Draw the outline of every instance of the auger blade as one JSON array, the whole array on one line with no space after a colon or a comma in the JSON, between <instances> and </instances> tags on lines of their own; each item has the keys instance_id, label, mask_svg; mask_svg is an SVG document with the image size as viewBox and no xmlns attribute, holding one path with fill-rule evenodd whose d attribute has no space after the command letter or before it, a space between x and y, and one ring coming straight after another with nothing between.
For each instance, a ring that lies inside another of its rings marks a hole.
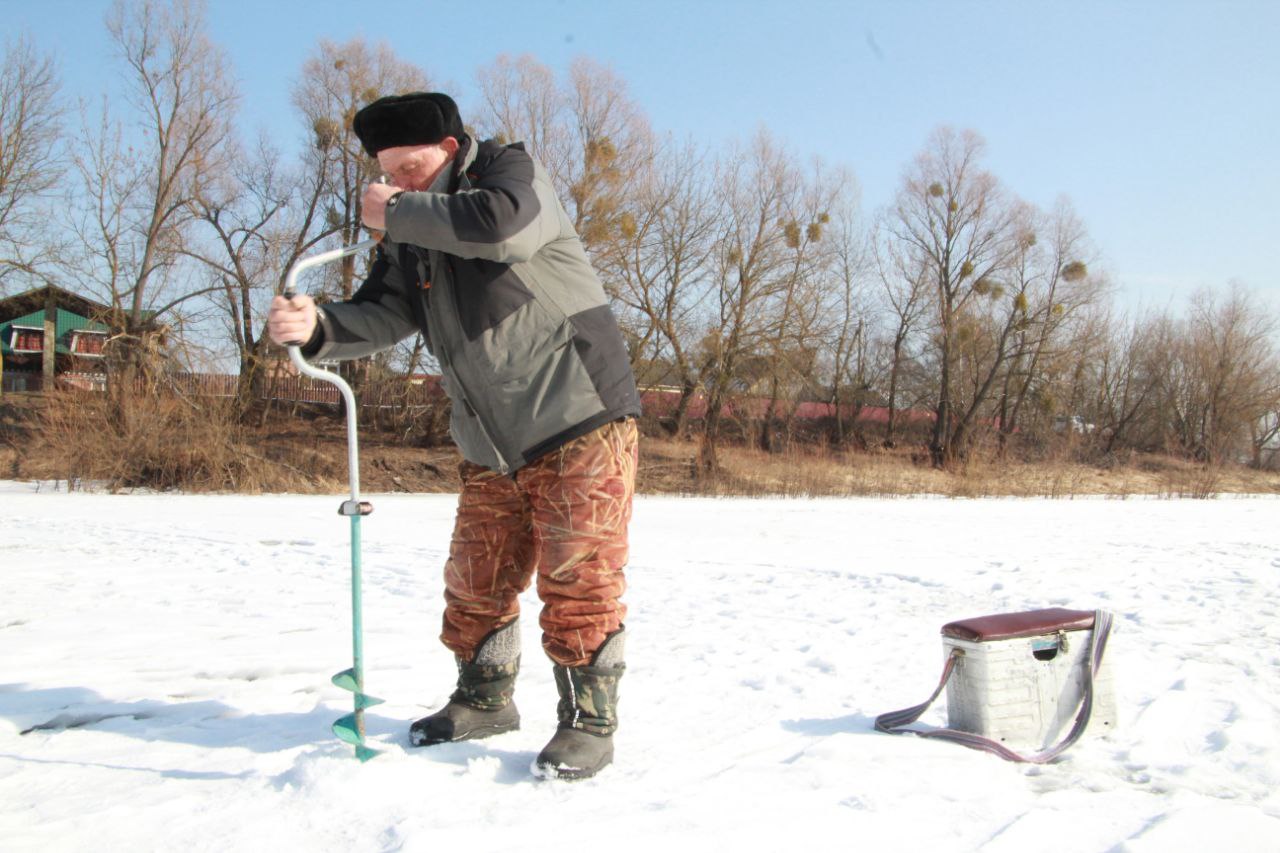
<instances>
[{"instance_id":1,"label":"auger blade","mask_svg":"<svg viewBox=\"0 0 1280 853\"><path fill-rule=\"evenodd\" d=\"M338 673L331 677L331 682L335 685L351 692L359 692L355 671L352 667Z\"/></svg>"},{"instance_id":2,"label":"auger blade","mask_svg":"<svg viewBox=\"0 0 1280 853\"><path fill-rule=\"evenodd\" d=\"M362 693L355 694L355 709L362 710L384 703L383 699Z\"/></svg>"},{"instance_id":3,"label":"auger blade","mask_svg":"<svg viewBox=\"0 0 1280 853\"><path fill-rule=\"evenodd\" d=\"M360 730L355 713L343 716L332 724L332 731L342 740L353 745L362 746L364 742L364 737Z\"/></svg>"},{"instance_id":4,"label":"auger blade","mask_svg":"<svg viewBox=\"0 0 1280 853\"><path fill-rule=\"evenodd\" d=\"M356 745L355 752L356 757L363 763L376 756L382 753L380 750L376 750L362 745Z\"/></svg>"}]
</instances>

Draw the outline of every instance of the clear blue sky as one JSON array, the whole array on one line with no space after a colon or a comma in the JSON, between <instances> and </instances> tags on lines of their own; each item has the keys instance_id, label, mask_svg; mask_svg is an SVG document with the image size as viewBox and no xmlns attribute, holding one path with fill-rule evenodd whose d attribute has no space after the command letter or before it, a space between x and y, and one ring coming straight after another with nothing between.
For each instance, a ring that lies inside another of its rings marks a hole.
<instances>
[{"instance_id":1,"label":"clear blue sky","mask_svg":"<svg viewBox=\"0 0 1280 853\"><path fill-rule=\"evenodd\" d=\"M288 100L290 87L319 38L383 40L454 92L465 111L475 95L474 72L500 54L529 53L559 71L581 54L613 66L658 130L720 143L746 139L764 124L805 160L816 154L857 173L867 215L891 201L903 169L938 123L976 129L990 145L986 166L1020 196L1047 208L1062 193L1075 203L1127 300L1178 304L1197 285L1220 286L1237 277L1280 307L1280 167L1280 2L1120 2L818 2L561 0L469 3L386 0L380 3L216 0L207 9L213 37L229 52L241 83L245 128L266 127L286 148L301 132ZM59 59L67 95L92 97L106 91L114 70L102 22L107 0L0 0L6 36L25 31Z\"/></svg>"}]
</instances>

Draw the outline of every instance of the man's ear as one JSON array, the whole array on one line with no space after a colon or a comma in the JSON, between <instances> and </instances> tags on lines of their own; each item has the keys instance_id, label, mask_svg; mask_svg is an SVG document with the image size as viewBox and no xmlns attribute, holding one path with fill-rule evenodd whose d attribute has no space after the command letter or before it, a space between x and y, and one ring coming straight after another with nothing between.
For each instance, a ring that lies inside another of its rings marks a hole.
<instances>
[{"instance_id":1,"label":"man's ear","mask_svg":"<svg viewBox=\"0 0 1280 853\"><path fill-rule=\"evenodd\" d=\"M453 157L461 147L459 142L454 136L446 136L439 144L449 157Z\"/></svg>"}]
</instances>

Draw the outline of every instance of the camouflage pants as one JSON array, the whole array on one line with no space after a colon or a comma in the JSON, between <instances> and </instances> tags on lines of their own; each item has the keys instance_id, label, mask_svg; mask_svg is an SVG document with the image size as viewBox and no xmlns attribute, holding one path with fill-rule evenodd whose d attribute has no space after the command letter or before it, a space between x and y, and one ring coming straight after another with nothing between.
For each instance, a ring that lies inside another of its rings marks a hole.
<instances>
[{"instance_id":1,"label":"camouflage pants","mask_svg":"<svg viewBox=\"0 0 1280 853\"><path fill-rule=\"evenodd\" d=\"M554 662L566 666L585 666L609 634L621 626L627 609L619 600L626 586L623 570L628 554L627 528L631 516L637 460L637 427L633 419L608 424L559 448L509 476L464 461L460 467L463 483L445 575L445 609L441 641L458 656L469 661L487 634L512 622L519 614L518 594L526 590L535 575L543 609L540 617L545 651Z\"/></svg>"}]
</instances>

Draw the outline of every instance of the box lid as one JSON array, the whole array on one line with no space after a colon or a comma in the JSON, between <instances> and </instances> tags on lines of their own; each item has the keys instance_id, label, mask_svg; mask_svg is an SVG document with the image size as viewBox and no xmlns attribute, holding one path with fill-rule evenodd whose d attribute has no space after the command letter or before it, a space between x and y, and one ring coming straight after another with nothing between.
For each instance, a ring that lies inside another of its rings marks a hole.
<instances>
[{"instance_id":1,"label":"box lid","mask_svg":"<svg viewBox=\"0 0 1280 853\"><path fill-rule=\"evenodd\" d=\"M1095 617L1094 611L1083 611L1060 608L1049 608L1015 613L998 614L955 621L944 625L941 632L943 636L975 642L982 642L1020 638L1054 633L1060 631L1072 631L1093 629Z\"/></svg>"}]
</instances>

